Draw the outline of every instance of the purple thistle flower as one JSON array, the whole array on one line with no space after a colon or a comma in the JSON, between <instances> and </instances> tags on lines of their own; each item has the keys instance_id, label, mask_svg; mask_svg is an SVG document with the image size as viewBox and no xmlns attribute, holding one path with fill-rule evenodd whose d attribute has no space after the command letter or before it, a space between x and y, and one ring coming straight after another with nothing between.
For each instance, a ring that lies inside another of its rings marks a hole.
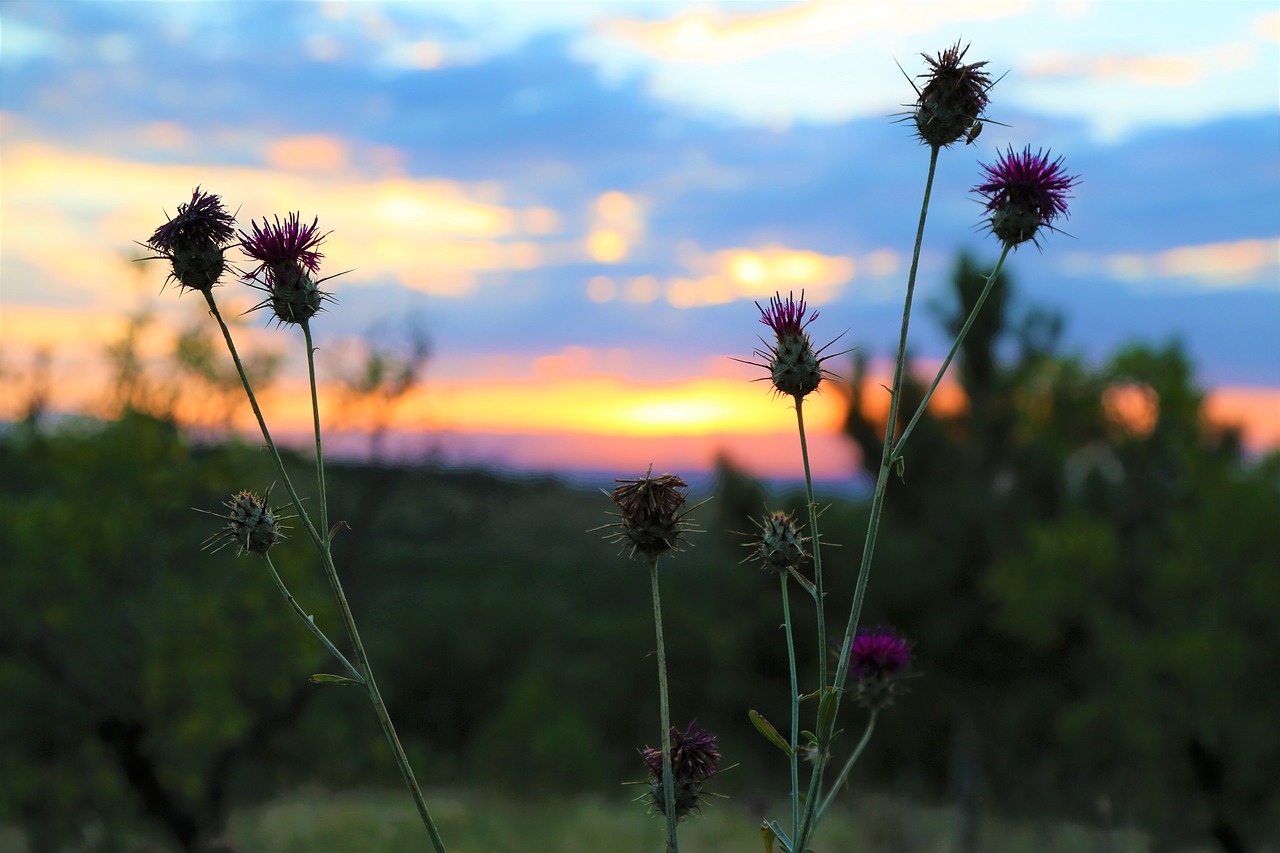
<instances>
[{"instance_id":1,"label":"purple thistle flower","mask_svg":"<svg viewBox=\"0 0 1280 853\"><path fill-rule=\"evenodd\" d=\"M1041 226L1052 231L1054 219L1068 217L1067 198L1078 177L1066 174L1061 157L1051 161L1048 151L1032 153L1028 145L1021 153L1015 153L1012 148L1000 155L995 166L980 164L988 180L972 189L986 199L986 211L991 214L989 225L993 233L1008 246L1012 247L1028 240L1034 240Z\"/></svg>"},{"instance_id":2,"label":"purple thistle flower","mask_svg":"<svg viewBox=\"0 0 1280 853\"><path fill-rule=\"evenodd\" d=\"M771 345L765 342L767 349L757 349L754 354L765 363L743 362L768 369L775 392L800 399L817 389L822 379L832 375L822 368L822 362L831 356L820 356L830 343L816 351L805 328L819 316L816 310L806 316L807 308L802 290L799 300L791 292L785 300L778 294L771 298L767 307L755 303L761 314L760 322L768 326L775 334L775 342Z\"/></svg>"},{"instance_id":3,"label":"purple thistle flower","mask_svg":"<svg viewBox=\"0 0 1280 853\"><path fill-rule=\"evenodd\" d=\"M671 746L672 782L675 794L674 803L677 819L682 819L700 807L703 784L718 772L721 757L716 737L697 727L693 720L684 732L673 726L671 730ZM659 814L665 814L665 804L663 772L663 749L647 747L640 753L650 771L650 802Z\"/></svg>"},{"instance_id":4,"label":"purple thistle flower","mask_svg":"<svg viewBox=\"0 0 1280 853\"><path fill-rule=\"evenodd\" d=\"M800 300L796 301L792 292L785 301L777 294L769 300L768 309L756 304L762 314L760 322L770 327L778 338L802 336L807 325L817 319L819 313L815 310L806 320L804 316L807 308L802 290Z\"/></svg>"},{"instance_id":5,"label":"purple thistle flower","mask_svg":"<svg viewBox=\"0 0 1280 853\"><path fill-rule=\"evenodd\" d=\"M258 266L245 277L246 282L252 283L261 276L269 297L254 308L270 306L279 323L303 324L321 310L323 300L333 298L319 289L312 277L318 270L323 254L316 249L330 232L321 233L318 228L318 217L309 225L302 224L299 213L291 213L282 224L277 215L274 224L265 221L261 227L251 220L251 233L240 232L240 246L245 253L258 262Z\"/></svg>"},{"instance_id":6,"label":"purple thistle flower","mask_svg":"<svg viewBox=\"0 0 1280 853\"><path fill-rule=\"evenodd\" d=\"M274 280L282 271L287 272L292 268L301 268L311 275L317 273L322 254L315 249L329 233L320 234L317 216L310 225L302 226L299 213L295 212L288 215L283 224L276 215L274 225L265 221L261 228L251 219L251 234L241 233L241 247L245 253L260 263L248 277L256 277L265 271L267 287L274 287Z\"/></svg>"},{"instance_id":7,"label":"purple thistle flower","mask_svg":"<svg viewBox=\"0 0 1280 853\"><path fill-rule=\"evenodd\" d=\"M913 659L913 644L889 628L880 627L875 629L859 629L852 643L847 661L850 689L859 705L877 710L891 704L894 695L902 690L899 679L906 677Z\"/></svg>"},{"instance_id":8,"label":"purple thistle flower","mask_svg":"<svg viewBox=\"0 0 1280 853\"><path fill-rule=\"evenodd\" d=\"M211 289L225 269L224 246L235 237L234 217L226 211L219 196L204 192L198 187L193 190L190 202L178 205L178 213L157 229L145 244L171 263L170 279L178 282L179 286L204 291Z\"/></svg>"}]
</instances>

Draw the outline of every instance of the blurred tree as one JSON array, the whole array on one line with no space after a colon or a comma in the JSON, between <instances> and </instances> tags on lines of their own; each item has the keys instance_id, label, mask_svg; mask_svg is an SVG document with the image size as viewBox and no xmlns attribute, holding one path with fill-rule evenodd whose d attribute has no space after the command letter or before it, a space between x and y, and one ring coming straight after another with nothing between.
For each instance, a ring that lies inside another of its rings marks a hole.
<instances>
[{"instance_id":1,"label":"blurred tree","mask_svg":"<svg viewBox=\"0 0 1280 853\"><path fill-rule=\"evenodd\" d=\"M945 724L952 731L951 789L965 816L957 835L968 850L977 846L978 796L985 794L1010 805L1066 807L1086 817L1104 800L1110 813L1132 814L1166 843L1210 836L1226 851L1246 850L1280 814L1273 769L1280 764L1280 737L1265 723L1280 706L1280 683L1276 682L1280 595L1273 558L1280 552L1280 479L1276 457L1250 465L1234 432L1208 427L1186 357L1178 348L1128 347L1095 372L1056 351L1061 321L1036 310L1011 320L1008 280L1001 283L961 349L956 374L967 397L967 409L952 416L925 415L906 449L905 481L890 483L872 602L876 611L918 638L925 678L917 686L951 717ZM867 414L864 362L858 362L850 389L847 430L874 466L884 428ZM955 306L942 320L954 332L983 284L982 268L962 257L955 275ZM923 388L909 384L904 412L912 412Z\"/></svg>"},{"instance_id":2,"label":"blurred tree","mask_svg":"<svg viewBox=\"0 0 1280 853\"><path fill-rule=\"evenodd\" d=\"M431 352L429 339L417 320L410 318L398 327L388 323L376 325L358 342L349 342L327 358L332 373L336 378L338 407L337 420L346 428L358 429L369 437L369 459L379 458L385 450L384 443L397 403L421 384L424 371Z\"/></svg>"},{"instance_id":3,"label":"blurred tree","mask_svg":"<svg viewBox=\"0 0 1280 853\"><path fill-rule=\"evenodd\" d=\"M216 328L203 315L180 332L174 343L172 366L176 375L180 401L187 404L181 408L186 429L201 428L209 430L214 437L224 435L232 428L236 411L246 411L248 407L239 373L227 354L225 344ZM232 315L227 321L237 338L243 364L257 393L261 393L275 381L283 364L282 354L244 347L243 335L236 332L244 326L243 315Z\"/></svg>"},{"instance_id":4,"label":"blurred tree","mask_svg":"<svg viewBox=\"0 0 1280 853\"><path fill-rule=\"evenodd\" d=\"M47 435L32 431L11 431L0 444L0 547L7 556L0 582L0 736L4 744L0 814L23 823L34 850L53 850L99 821L97 846L111 850L137 810L185 849L194 849L221 833L233 780L301 710L312 689L305 678L323 658L308 633L294 625L258 561L199 553L199 543L217 524L191 511L192 506L215 508L246 481L256 461L252 452L235 445L196 455L171 423L134 413L92 432Z\"/></svg>"}]
</instances>

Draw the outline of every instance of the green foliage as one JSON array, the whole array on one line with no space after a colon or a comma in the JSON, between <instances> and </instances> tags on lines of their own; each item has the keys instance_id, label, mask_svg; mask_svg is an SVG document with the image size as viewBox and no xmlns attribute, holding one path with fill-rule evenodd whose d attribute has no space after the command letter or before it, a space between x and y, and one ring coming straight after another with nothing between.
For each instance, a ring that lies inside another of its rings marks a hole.
<instances>
[{"instance_id":1,"label":"green foliage","mask_svg":"<svg viewBox=\"0 0 1280 853\"><path fill-rule=\"evenodd\" d=\"M1039 809L1048 804L1097 819L1097 802L1161 830L1160 842L1213 839L1226 851L1243 849L1280 821L1280 793L1274 783L1280 739L1266 722L1280 705L1273 650L1280 646L1280 584L1276 583L1275 555L1280 553L1280 481L1276 456L1255 464L1243 458L1236 434L1207 427L1189 362L1179 348L1126 347L1096 371L1055 351L1059 322L1033 311L1017 322L1007 316L1008 298L997 302L963 348L958 372L969 400L968 410L951 417L926 416L906 448L908 481L891 483L870 610L915 636L925 677L918 684L920 707L910 701L883 722L874 754L912 765L927 750L945 750L952 789L979 788L1008 806ZM870 459L878 460L880 434L854 391L848 428ZM962 308L982 281L978 266L962 259L955 282ZM894 734L898 711L916 732L909 738ZM918 736L920 731L952 733L952 744ZM964 732L977 732L978 749L964 751ZM957 326L959 310L943 322Z\"/></svg>"},{"instance_id":2,"label":"green foliage","mask_svg":"<svg viewBox=\"0 0 1280 853\"><path fill-rule=\"evenodd\" d=\"M170 423L134 413L101 428L44 434L18 428L0 441L0 547L8 557L0 582L0 740L8 744L0 813L28 824L38 849L47 849L80 829L76 816L114 823L130 818L140 808L182 843L216 834L225 815L225 792L236 760L257 750L272 729L271 719L295 716L304 696L297 686L319 657L304 635L282 618L282 603L263 582L261 563L231 553L201 554L199 544L218 524L190 507L214 508L249 477L251 454L233 446L197 453Z\"/></svg>"}]
</instances>

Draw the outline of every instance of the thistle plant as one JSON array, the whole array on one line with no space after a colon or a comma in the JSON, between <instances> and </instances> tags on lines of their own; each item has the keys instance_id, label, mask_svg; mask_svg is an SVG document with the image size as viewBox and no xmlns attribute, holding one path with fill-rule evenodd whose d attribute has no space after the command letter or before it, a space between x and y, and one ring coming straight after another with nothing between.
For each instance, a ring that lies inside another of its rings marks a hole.
<instances>
[{"instance_id":1,"label":"thistle plant","mask_svg":"<svg viewBox=\"0 0 1280 853\"><path fill-rule=\"evenodd\" d=\"M261 497L243 490L226 502L227 514L212 513L227 523L205 543L215 551L234 542L238 554L254 553L263 560L274 583L295 614L342 665L347 675L315 674L310 679L316 683L344 683L362 687L369 699L436 853L444 853L445 848L376 683L373 671L334 563L331 545L342 524L329 525L320 411L310 322L333 297L319 288L326 279L315 279L323 254L318 250L326 235L320 232L318 218L305 225L299 213L259 225L252 220L249 232L239 232L239 248L258 265L238 278L266 295L254 309L268 308L279 326L298 326L303 333L312 403L319 524L305 511L303 500L285 468L231 334L213 294L226 270L233 269L225 255L236 236L235 217L227 212L218 196L196 188L187 202L143 244L171 265L167 281L175 281L181 289L200 292L223 336L293 512L315 550L334 596L356 662L349 661L289 592L272 563L269 552L283 537L283 515L269 505L270 489Z\"/></svg>"},{"instance_id":2,"label":"thistle plant","mask_svg":"<svg viewBox=\"0 0 1280 853\"><path fill-rule=\"evenodd\" d=\"M747 362L767 370L774 393L793 400L805 479L808 516L807 538L785 512L767 515L750 543L755 559L779 572L791 681L791 717L788 738L754 710L749 715L758 730L790 758L791 818L790 832L775 820L766 820L761 828L768 850L777 842L785 853L806 853L821 820L871 737L879 713L901 694L914 657L911 643L887 627L869 631L859 628L888 482L893 472L904 470L904 447L990 293L1010 252L1055 228L1054 222L1067 216L1067 198L1078 178L1065 172L1062 158L1051 159L1049 152L1007 149L992 165L980 164L984 179L971 190L984 199L985 226L1002 244L1001 254L980 295L918 407L900 431L898 427L906 367L907 342L924 231L940 152L963 140L972 144L990 118L984 116L993 82L982 62L964 63L968 48L957 44L933 56L922 54L928 68L915 90L917 98L908 116L920 141L929 147L929 162L907 282L881 458L854 593L842 638L836 646L834 674L829 670L821 539L803 416L803 401L830 375L822 363L837 354L823 354L831 344L815 349L807 331L819 313L808 311L803 294L777 295L758 310L775 337L754 353L760 361ZM816 611L818 686L803 692L799 689L788 587L793 578L812 596ZM824 778L834 753L841 702L847 696L868 712L863 734L830 784ZM812 730L801 731L801 702L816 699L816 718ZM801 791L799 759L803 755L811 760L807 788ZM811 583L797 568L805 556L813 567Z\"/></svg>"},{"instance_id":3,"label":"thistle plant","mask_svg":"<svg viewBox=\"0 0 1280 853\"><path fill-rule=\"evenodd\" d=\"M651 465L649 471L641 478L616 480L611 497L618 510L616 523L605 527L617 530L610 537L632 556L648 562L655 629L662 747L658 749L647 748L641 752L651 776L651 802L656 812L665 818L667 852L678 853L677 823L696 809L703 783L715 773L720 759L715 738L690 726L684 734L671 727L667 671L658 570L659 556L679 551L684 537L693 528L687 517L697 506L681 511L687 499L687 483L680 477L666 472L654 478Z\"/></svg>"}]
</instances>

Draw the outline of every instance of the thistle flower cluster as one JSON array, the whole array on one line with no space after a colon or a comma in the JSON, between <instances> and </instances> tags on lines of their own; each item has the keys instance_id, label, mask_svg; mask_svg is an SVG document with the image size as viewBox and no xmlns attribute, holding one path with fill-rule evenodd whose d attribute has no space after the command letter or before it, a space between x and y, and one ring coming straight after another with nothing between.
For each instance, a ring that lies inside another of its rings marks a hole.
<instances>
[{"instance_id":1,"label":"thistle flower cluster","mask_svg":"<svg viewBox=\"0 0 1280 853\"><path fill-rule=\"evenodd\" d=\"M963 60L968 48L967 44L962 50L958 42L934 57L921 53L930 70L921 76L926 80L925 86L917 89L918 98L913 113L917 133L921 140L934 147L948 147L963 137L970 143L981 131L983 113L988 103L987 92L994 84L989 75L982 70L987 62L964 64Z\"/></svg>"},{"instance_id":2,"label":"thistle flower cluster","mask_svg":"<svg viewBox=\"0 0 1280 853\"><path fill-rule=\"evenodd\" d=\"M752 550L747 559L760 561L762 568L771 569L783 573L797 569L810 556L804 547L810 538L803 535L803 525L796 521L792 515L784 511L775 511L760 521L752 520L759 530L745 545Z\"/></svg>"},{"instance_id":3,"label":"thistle flower cluster","mask_svg":"<svg viewBox=\"0 0 1280 853\"><path fill-rule=\"evenodd\" d=\"M991 214L988 224L993 234L1011 248L1030 239L1034 242L1039 228L1053 229L1054 219L1068 217L1067 200L1071 188L1078 180L1078 176L1068 175L1063 167L1063 157L1051 160L1048 152L1038 151L1033 154L1029 145L1021 153L1015 153L1010 145L1007 153L1000 154L994 166L981 164L987 180L972 189L986 199L986 211Z\"/></svg>"},{"instance_id":4,"label":"thistle flower cluster","mask_svg":"<svg viewBox=\"0 0 1280 853\"><path fill-rule=\"evenodd\" d=\"M317 218L309 225L302 223L299 213L292 213L282 222L278 216L271 223L264 218L261 227L252 219L249 233L239 232L239 245L243 252L257 262L257 266L242 278L248 284L266 292L268 296L251 310L269 306L278 322L285 324L298 324L310 319L333 297L320 289L315 278L323 255L317 248L329 234L320 232ZM180 286L208 293L226 269L225 248L237 235L234 218L223 206L219 196L204 192L197 186L190 202L178 206L178 213L157 229L145 244L171 263L170 280L177 281Z\"/></svg>"},{"instance_id":5,"label":"thistle flower cluster","mask_svg":"<svg viewBox=\"0 0 1280 853\"><path fill-rule=\"evenodd\" d=\"M205 547L215 552L233 543L237 549L237 557L247 553L265 554L284 537L283 517L279 515L279 508L270 508L269 503L270 488L260 498L251 491L242 491L230 498L224 505L230 511L225 514L207 513L226 520L227 524L205 542Z\"/></svg>"},{"instance_id":6,"label":"thistle flower cluster","mask_svg":"<svg viewBox=\"0 0 1280 853\"><path fill-rule=\"evenodd\" d=\"M619 531L614 537L614 541L630 547L631 556L641 555L647 559L653 559L672 550L678 550L683 534L693 529L685 518L689 511L679 512L687 498L687 483L675 474L665 473L653 478L651 470L644 477L633 479L617 479L611 497L619 509Z\"/></svg>"},{"instance_id":7,"label":"thistle flower cluster","mask_svg":"<svg viewBox=\"0 0 1280 853\"><path fill-rule=\"evenodd\" d=\"M332 295L320 290L313 276L318 272L319 262L324 255L316 249L328 234L319 232L317 216L310 225L302 224L299 213L290 213L282 223L277 215L274 223L268 223L265 218L261 227L252 219L250 233L240 232L242 251L259 263L245 280L262 278L268 298L254 308L270 306L275 317L281 324L299 324L308 320L322 309L322 303Z\"/></svg>"},{"instance_id":8,"label":"thistle flower cluster","mask_svg":"<svg viewBox=\"0 0 1280 853\"><path fill-rule=\"evenodd\" d=\"M877 711L893 703L893 698L906 690L901 680L908 676L913 657L913 644L901 637L890 628L880 627L874 629L860 628L852 643L846 663L849 676L846 689L860 706Z\"/></svg>"},{"instance_id":9,"label":"thistle flower cluster","mask_svg":"<svg viewBox=\"0 0 1280 853\"><path fill-rule=\"evenodd\" d=\"M806 329L819 316L816 310L806 317L807 306L802 291L798 301L791 292L785 300L778 292L770 300L767 308L755 303L762 315L760 321L774 332L773 344L762 340L766 348L755 350L755 355L764 360L763 364L745 362L769 370L771 382L777 393L792 396L798 401L817 389L823 379L833 376L821 366L825 360L842 353L822 355L833 341L816 350Z\"/></svg>"},{"instance_id":10,"label":"thistle flower cluster","mask_svg":"<svg viewBox=\"0 0 1280 853\"><path fill-rule=\"evenodd\" d=\"M196 186L188 203L178 205L178 213L157 229L145 244L159 253L158 257L169 260L171 264L169 279L178 282L180 287L206 292L214 286L226 268L224 253L225 247L235 235L234 217L226 211L219 196L204 192Z\"/></svg>"},{"instance_id":11,"label":"thistle flower cluster","mask_svg":"<svg viewBox=\"0 0 1280 853\"><path fill-rule=\"evenodd\" d=\"M700 808L704 784L718 772L721 757L716 737L697 727L693 720L684 732L673 726L671 730L671 758L675 813L678 821ZM659 814L666 815L665 790L663 780L663 749L647 747L640 752L650 772L650 802Z\"/></svg>"}]
</instances>

